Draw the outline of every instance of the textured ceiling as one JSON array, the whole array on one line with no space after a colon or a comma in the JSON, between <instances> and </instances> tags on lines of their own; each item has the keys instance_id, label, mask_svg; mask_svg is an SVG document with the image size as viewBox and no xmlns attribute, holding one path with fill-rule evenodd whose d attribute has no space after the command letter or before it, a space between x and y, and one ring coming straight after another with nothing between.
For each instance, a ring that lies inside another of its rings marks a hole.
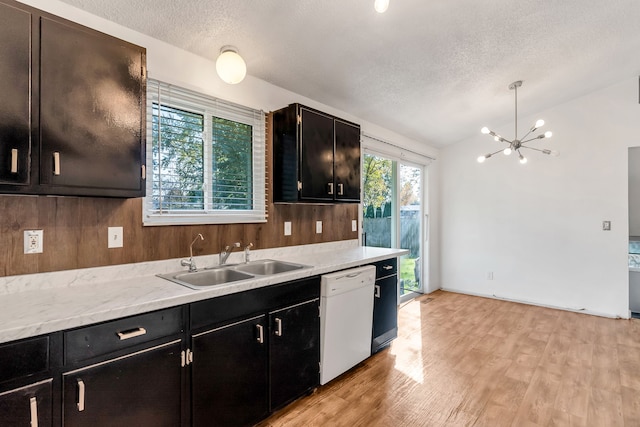
<instances>
[{"instance_id":1,"label":"textured ceiling","mask_svg":"<svg viewBox=\"0 0 640 427\"><path fill-rule=\"evenodd\" d=\"M523 87L518 91L519 115L526 115L604 87L640 73L640 0L391 0L387 13L379 14L374 11L373 1L311 0L61 0L69 4L210 59L214 60L223 45L231 44L237 47L247 63L249 74L429 145L444 146L478 134L482 125L497 126L513 119L513 93L507 86L515 80L524 80Z\"/></svg>"}]
</instances>

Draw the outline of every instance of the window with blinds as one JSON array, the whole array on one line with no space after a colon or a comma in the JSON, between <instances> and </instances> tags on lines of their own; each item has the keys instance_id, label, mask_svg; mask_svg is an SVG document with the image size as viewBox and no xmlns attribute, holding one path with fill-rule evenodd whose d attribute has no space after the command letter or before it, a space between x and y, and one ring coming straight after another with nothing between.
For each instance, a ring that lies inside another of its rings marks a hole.
<instances>
[{"instance_id":1,"label":"window with blinds","mask_svg":"<svg viewBox=\"0 0 640 427\"><path fill-rule=\"evenodd\" d=\"M147 115L147 194L144 204L143 221L145 225L241 223L266 222L265 201L265 120L262 112L196 93L186 89L149 79L148 84Z\"/></svg>"}]
</instances>

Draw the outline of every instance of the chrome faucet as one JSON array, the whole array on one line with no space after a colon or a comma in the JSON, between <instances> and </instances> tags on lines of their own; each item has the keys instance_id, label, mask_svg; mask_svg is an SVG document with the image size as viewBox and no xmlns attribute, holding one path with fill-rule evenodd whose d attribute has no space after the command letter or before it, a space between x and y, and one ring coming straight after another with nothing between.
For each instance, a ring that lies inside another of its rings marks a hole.
<instances>
[{"instance_id":1,"label":"chrome faucet","mask_svg":"<svg viewBox=\"0 0 640 427\"><path fill-rule=\"evenodd\" d=\"M254 246L253 243L249 243L244 249L244 253L245 263L251 262L250 261L250 249Z\"/></svg>"},{"instance_id":2,"label":"chrome faucet","mask_svg":"<svg viewBox=\"0 0 640 427\"><path fill-rule=\"evenodd\" d=\"M219 264L221 265L225 264L229 256L233 250L234 248L238 248L241 246L240 242L236 242L231 245L225 247L221 253L219 255Z\"/></svg>"},{"instance_id":3,"label":"chrome faucet","mask_svg":"<svg viewBox=\"0 0 640 427\"><path fill-rule=\"evenodd\" d=\"M194 239L190 245L190 256L188 260L186 259L182 259L181 261L181 265L184 266L188 266L189 268L189 272L193 272L197 271L197 267L196 266L195 261L193 258L193 246L195 242L199 239L204 241L204 239L203 235L199 233Z\"/></svg>"}]
</instances>

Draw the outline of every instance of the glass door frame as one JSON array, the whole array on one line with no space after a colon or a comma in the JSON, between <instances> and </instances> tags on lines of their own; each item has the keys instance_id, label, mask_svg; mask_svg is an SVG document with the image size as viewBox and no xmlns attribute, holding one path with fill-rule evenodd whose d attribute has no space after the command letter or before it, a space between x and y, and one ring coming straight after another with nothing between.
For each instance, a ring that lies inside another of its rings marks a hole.
<instances>
[{"instance_id":1,"label":"glass door frame","mask_svg":"<svg viewBox=\"0 0 640 427\"><path fill-rule=\"evenodd\" d=\"M426 267L430 264L426 258L428 255L428 226L427 179L427 164L409 161L403 156L392 155L387 152L368 147L363 147L363 160L361 164L364 169L364 155L370 155L380 157L392 161L392 179L394 187L392 193L391 205L393 210L393 225L391 229L391 246L397 249L400 245L401 227L400 204L399 197L401 190L400 166L403 165L420 169L420 214L419 212L420 222L419 227L420 251L419 255L420 263L420 275L419 279L420 287L418 292L410 291L400 296L400 285L398 289L399 302L403 302L414 297L423 294L428 287L428 281L429 275ZM364 204L360 202L359 209L359 217L361 221L361 232L359 236L359 243L363 245L364 219ZM398 267L398 278L401 279L400 264ZM362 186L362 195L361 200L364 200L364 186ZM364 171L361 174L364 180Z\"/></svg>"}]
</instances>

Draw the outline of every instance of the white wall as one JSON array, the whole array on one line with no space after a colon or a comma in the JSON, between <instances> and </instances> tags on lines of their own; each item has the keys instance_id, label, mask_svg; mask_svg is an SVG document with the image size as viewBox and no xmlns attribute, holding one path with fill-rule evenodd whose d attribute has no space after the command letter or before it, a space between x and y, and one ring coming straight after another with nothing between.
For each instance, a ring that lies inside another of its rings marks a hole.
<instances>
[{"instance_id":1,"label":"white wall","mask_svg":"<svg viewBox=\"0 0 640 427\"><path fill-rule=\"evenodd\" d=\"M251 69L245 80L237 85L227 85L218 78L215 69L215 62L198 56L161 41L129 29L56 0L19 0L20 2L139 45L147 48L147 65L149 77L185 87L223 99L268 112L281 108L293 102L298 102L360 124L363 132L386 141L392 142L424 155L437 158L440 151L419 141L412 140L375 124L363 120L350 114L278 87L251 76ZM433 166L429 175L429 204L432 211L438 211L439 172L437 166ZM430 282L439 283L439 263L430 266ZM434 240L430 245L431 252L436 257L439 252L438 241ZM432 229L440 228L434 216L431 226ZM437 236L437 230L432 233Z\"/></svg>"},{"instance_id":2,"label":"white wall","mask_svg":"<svg viewBox=\"0 0 640 427\"><path fill-rule=\"evenodd\" d=\"M529 164L521 166L514 156L497 155L480 164L475 160L479 155L498 150L502 146L482 134L441 151L442 209L442 288L470 293L493 296L611 316L628 317L628 279L627 256L628 224L627 147L640 145L640 112L637 75L621 83L541 112L537 116L518 118L523 128L543 117L547 124L544 128L555 132L552 139L539 142L539 146L560 150L560 158L528 151ZM490 124L492 129L510 136L513 123ZM602 220L612 220L612 231L602 231ZM486 280L489 271L494 272L494 280Z\"/></svg>"}]
</instances>

